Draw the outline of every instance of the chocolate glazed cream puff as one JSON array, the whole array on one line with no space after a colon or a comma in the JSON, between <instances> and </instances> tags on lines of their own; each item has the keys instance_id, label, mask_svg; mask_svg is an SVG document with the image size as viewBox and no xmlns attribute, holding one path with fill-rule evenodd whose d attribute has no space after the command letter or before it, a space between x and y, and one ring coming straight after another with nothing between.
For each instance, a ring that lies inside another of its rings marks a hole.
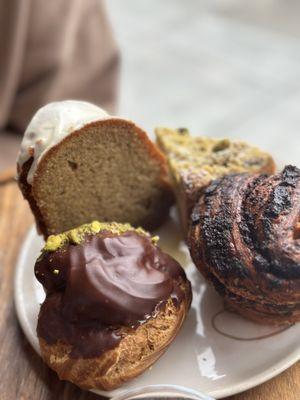
<instances>
[{"instance_id":1,"label":"chocolate glazed cream puff","mask_svg":"<svg viewBox=\"0 0 300 400\"><path fill-rule=\"evenodd\" d=\"M244 316L262 323L273 324L288 324L300 321L300 170L293 166L287 166L281 173L274 175L250 175L244 174L230 175L215 181L209 186L194 208L192 215L192 224L189 234L189 246L194 263L201 272L213 285L230 306Z\"/></svg>"},{"instance_id":2,"label":"chocolate glazed cream puff","mask_svg":"<svg viewBox=\"0 0 300 400\"><path fill-rule=\"evenodd\" d=\"M177 334L184 320L191 303L191 287L181 266L171 257L163 252L156 244L156 238L151 238L144 230L132 228L129 224L101 223L96 221L59 235L49 237L35 266L36 277L42 284L46 293L46 298L40 309L37 330L42 356L49 367L56 371L60 379L68 380L85 389L94 389L111 390L140 374L160 357Z\"/></svg>"}]
</instances>

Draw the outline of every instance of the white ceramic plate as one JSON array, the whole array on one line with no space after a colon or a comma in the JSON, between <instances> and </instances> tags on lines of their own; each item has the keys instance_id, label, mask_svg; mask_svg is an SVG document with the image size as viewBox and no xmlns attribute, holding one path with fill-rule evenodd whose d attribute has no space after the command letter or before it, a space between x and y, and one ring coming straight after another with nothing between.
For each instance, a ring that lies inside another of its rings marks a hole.
<instances>
[{"instance_id":1,"label":"white ceramic plate","mask_svg":"<svg viewBox=\"0 0 300 400\"><path fill-rule=\"evenodd\" d=\"M192 283L194 296L192 306L186 321L180 333L160 360L144 373L129 383L114 391L97 393L110 397L121 394L125 391L142 386L157 384L173 384L185 386L208 394L216 398L227 396L243 391L259 384L278 374L300 359L300 324L281 331L276 328L272 328L255 324L227 311L223 311L223 303L219 297L204 281L200 274L192 264L186 247L181 239L175 220L171 218L159 232L160 238L160 246L175 257L185 268L188 276ZM44 294L41 285L34 279L33 266L43 244L42 240L37 234L34 227L29 232L22 248L16 270L15 283L15 301L18 317L25 334L35 350L39 353L38 341L36 334L36 328L39 305L43 300Z\"/></svg>"}]
</instances>

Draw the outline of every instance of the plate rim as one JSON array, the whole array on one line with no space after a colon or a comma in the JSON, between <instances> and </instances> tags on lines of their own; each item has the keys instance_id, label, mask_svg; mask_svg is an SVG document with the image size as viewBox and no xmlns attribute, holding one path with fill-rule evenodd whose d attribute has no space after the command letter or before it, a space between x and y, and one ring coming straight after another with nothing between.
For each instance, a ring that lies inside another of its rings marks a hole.
<instances>
[{"instance_id":1,"label":"plate rim","mask_svg":"<svg viewBox=\"0 0 300 400\"><path fill-rule=\"evenodd\" d=\"M29 327L27 316L24 305L22 289L24 274L24 262L27 253L32 241L37 233L34 224L28 230L20 248L15 267L13 286L14 293L13 294L14 304L18 320L26 338L37 354L40 356L40 351L37 336L33 338L30 333L31 329ZM222 389L213 390L207 393L208 395L218 399L243 392L259 385L275 377L287 369L300 360L300 341L298 346L295 350L284 357L273 366L241 382L234 384L229 387ZM92 392L107 397L118 395L125 393L128 390L121 387L112 391L90 390ZM133 388L138 388L140 385L134 385Z\"/></svg>"}]
</instances>

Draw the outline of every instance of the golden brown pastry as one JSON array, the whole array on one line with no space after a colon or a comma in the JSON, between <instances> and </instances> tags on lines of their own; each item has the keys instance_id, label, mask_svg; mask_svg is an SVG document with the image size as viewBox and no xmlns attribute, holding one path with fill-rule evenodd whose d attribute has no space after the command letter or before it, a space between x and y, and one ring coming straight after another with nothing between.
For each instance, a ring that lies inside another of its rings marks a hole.
<instances>
[{"instance_id":1,"label":"golden brown pastry","mask_svg":"<svg viewBox=\"0 0 300 400\"><path fill-rule=\"evenodd\" d=\"M95 222L59 235L49 237L43 250L35 265L35 273L37 278L43 285L46 292L46 297L39 314L37 330L42 356L49 367L56 371L60 379L68 380L85 389L96 389L111 390L138 375L151 365L163 354L178 332L185 318L191 302L191 287L181 266L171 257L162 251L156 244L157 238L151 238L144 230L132 228L129 224L103 223Z\"/></svg>"},{"instance_id":2,"label":"golden brown pastry","mask_svg":"<svg viewBox=\"0 0 300 400\"><path fill-rule=\"evenodd\" d=\"M293 323L300 320L300 170L293 166L287 166L281 173L269 176L240 174L227 176L211 183L195 206L192 215L192 224L189 234L189 243L191 255L196 266L231 306L242 315L262 323L275 324Z\"/></svg>"},{"instance_id":3,"label":"golden brown pastry","mask_svg":"<svg viewBox=\"0 0 300 400\"><path fill-rule=\"evenodd\" d=\"M29 125L24 135L18 160L18 182L24 197L28 200L40 231L45 236L62 232L93 220L126 222L152 230L159 226L167 217L170 206L173 202L173 192L168 180L166 160L164 156L149 139L146 133L130 121L112 116L93 104L79 101L63 101L49 104L38 110Z\"/></svg>"},{"instance_id":4,"label":"golden brown pastry","mask_svg":"<svg viewBox=\"0 0 300 400\"><path fill-rule=\"evenodd\" d=\"M275 164L271 156L255 147L241 141L231 141L227 139L218 139L207 137L191 136L188 130L183 128L175 130L167 128L156 128L157 143L160 148L166 155L173 184L177 200L183 230L186 236L190 220L190 215L195 204L205 187L213 180L231 173L274 173Z\"/></svg>"}]
</instances>

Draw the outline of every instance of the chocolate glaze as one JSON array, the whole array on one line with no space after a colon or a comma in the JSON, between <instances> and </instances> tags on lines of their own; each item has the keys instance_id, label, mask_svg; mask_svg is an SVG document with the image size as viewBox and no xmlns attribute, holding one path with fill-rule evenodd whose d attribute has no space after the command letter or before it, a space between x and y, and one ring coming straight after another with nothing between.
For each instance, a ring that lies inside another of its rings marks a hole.
<instances>
[{"instance_id":1,"label":"chocolate glaze","mask_svg":"<svg viewBox=\"0 0 300 400\"><path fill-rule=\"evenodd\" d=\"M179 305L185 296L182 284L187 282L184 271L176 261L152 243L150 238L130 231L120 235L115 235L107 231L103 231L95 235L86 235L82 244L68 244L54 252L44 252L36 263L35 270L36 278L43 284L47 297L41 308L38 324L38 335L51 345L59 340L71 344L73 349L70 356L75 357L94 357L118 345L122 336L120 327L136 328L153 316L165 305L167 300L171 297L175 305Z\"/></svg>"}]
</instances>

